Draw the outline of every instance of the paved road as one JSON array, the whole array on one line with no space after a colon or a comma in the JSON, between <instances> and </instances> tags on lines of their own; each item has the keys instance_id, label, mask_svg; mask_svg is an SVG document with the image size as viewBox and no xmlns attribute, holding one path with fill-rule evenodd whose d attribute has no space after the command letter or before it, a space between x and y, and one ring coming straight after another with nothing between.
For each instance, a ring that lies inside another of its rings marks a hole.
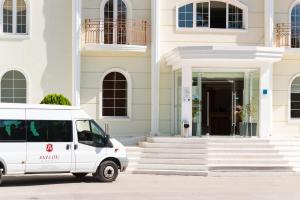
<instances>
[{"instance_id":1,"label":"paved road","mask_svg":"<svg viewBox=\"0 0 300 200\"><path fill-rule=\"evenodd\" d=\"M79 200L83 199L102 200L169 200L192 200L196 199L211 200L300 200L300 176L290 177L236 177L232 178L204 177L157 176L141 175L130 175L122 174L116 182L107 184L94 182L91 176L80 180L67 175L53 176L38 176L16 177L7 177L5 182L0 188L0 200L61 200Z\"/></svg>"}]
</instances>

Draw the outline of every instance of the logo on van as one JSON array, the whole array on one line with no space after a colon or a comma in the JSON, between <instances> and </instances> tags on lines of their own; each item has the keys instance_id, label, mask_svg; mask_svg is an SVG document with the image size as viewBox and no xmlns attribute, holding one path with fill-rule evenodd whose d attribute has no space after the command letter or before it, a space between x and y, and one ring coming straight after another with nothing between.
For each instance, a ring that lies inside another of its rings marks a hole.
<instances>
[{"instance_id":1,"label":"logo on van","mask_svg":"<svg viewBox=\"0 0 300 200\"><path fill-rule=\"evenodd\" d=\"M46 151L50 153L51 152L53 151L53 145L51 144L47 144L46 147Z\"/></svg>"}]
</instances>

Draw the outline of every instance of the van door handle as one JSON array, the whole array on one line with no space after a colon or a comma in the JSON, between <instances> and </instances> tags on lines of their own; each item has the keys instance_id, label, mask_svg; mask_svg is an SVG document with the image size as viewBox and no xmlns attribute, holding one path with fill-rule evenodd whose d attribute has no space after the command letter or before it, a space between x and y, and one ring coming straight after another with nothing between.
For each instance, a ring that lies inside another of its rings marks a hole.
<instances>
[{"instance_id":1,"label":"van door handle","mask_svg":"<svg viewBox=\"0 0 300 200\"><path fill-rule=\"evenodd\" d=\"M69 144L66 145L66 150L70 150L71 149L71 145Z\"/></svg>"},{"instance_id":2,"label":"van door handle","mask_svg":"<svg viewBox=\"0 0 300 200\"><path fill-rule=\"evenodd\" d=\"M78 144L75 144L74 146L74 150L77 150L78 148Z\"/></svg>"}]
</instances>

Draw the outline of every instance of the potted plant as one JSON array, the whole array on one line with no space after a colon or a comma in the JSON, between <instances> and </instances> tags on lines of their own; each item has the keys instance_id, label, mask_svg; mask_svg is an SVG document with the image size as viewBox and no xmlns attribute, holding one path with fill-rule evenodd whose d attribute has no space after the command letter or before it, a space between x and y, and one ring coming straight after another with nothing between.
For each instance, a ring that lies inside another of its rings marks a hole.
<instances>
[{"instance_id":1,"label":"potted plant","mask_svg":"<svg viewBox=\"0 0 300 200\"><path fill-rule=\"evenodd\" d=\"M255 117L257 112L257 108L256 104L252 103L248 103L250 104L245 105L241 113L240 112L242 121L239 125L239 129L241 137L242 136L249 136L247 137L257 136L257 122L254 122Z\"/></svg>"},{"instance_id":2,"label":"potted plant","mask_svg":"<svg viewBox=\"0 0 300 200\"><path fill-rule=\"evenodd\" d=\"M196 99L193 99L192 106L192 115L193 119L192 130L192 135L195 136L197 135L198 127L197 116L200 112L200 106L201 102L198 98L194 98Z\"/></svg>"}]
</instances>

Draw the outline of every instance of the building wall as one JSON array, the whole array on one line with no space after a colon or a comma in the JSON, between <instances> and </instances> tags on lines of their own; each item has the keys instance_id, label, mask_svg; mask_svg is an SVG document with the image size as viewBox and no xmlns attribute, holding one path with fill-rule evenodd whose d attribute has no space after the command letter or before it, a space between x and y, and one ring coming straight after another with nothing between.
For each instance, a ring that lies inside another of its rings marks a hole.
<instances>
[{"instance_id":1,"label":"building wall","mask_svg":"<svg viewBox=\"0 0 300 200\"><path fill-rule=\"evenodd\" d=\"M274 0L274 24L276 25L278 23L289 23L290 19L290 10L296 1L297 0L287 0L283 1L281 0Z\"/></svg>"},{"instance_id":2,"label":"building wall","mask_svg":"<svg viewBox=\"0 0 300 200\"><path fill-rule=\"evenodd\" d=\"M17 38L13 39L0 36L0 54L2 55L0 61L0 69L1 75L11 68L18 69L24 73L27 78L28 88L28 98L27 103L39 103L46 94L53 93L61 93L71 99L72 95L72 41L72 0L67 0L63 1L59 0L30 0L30 34L29 38L23 39Z\"/></svg>"},{"instance_id":3,"label":"building wall","mask_svg":"<svg viewBox=\"0 0 300 200\"><path fill-rule=\"evenodd\" d=\"M111 135L120 139L133 137L134 138L149 135L151 126L151 49L149 44L146 53L109 52L87 53L82 53L81 72L81 102L82 108L88 112L91 116L99 121L103 125L109 122ZM109 119L100 119L100 89L101 85L100 81L103 73L113 68L119 68L129 73L132 81L132 106L131 104L132 116L130 119L117 120ZM151 0L130 0L132 5L132 19L151 21ZM100 8L101 0L83 0L82 5L82 10L83 20L88 19L100 18Z\"/></svg>"},{"instance_id":4,"label":"building wall","mask_svg":"<svg viewBox=\"0 0 300 200\"><path fill-rule=\"evenodd\" d=\"M288 121L289 115L289 99L290 95L289 92L290 82L292 78L296 75L300 73L299 64L300 66L300 55L297 53L286 53L282 61L274 65L273 78L274 87L273 100L273 136L300 136L300 124ZM279 0L275 0L275 9L274 24L281 23L290 23L290 12L296 0L289 0L283 1Z\"/></svg>"},{"instance_id":5,"label":"building wall","mask_svg":"<svg viewBox=\"0 0 300 200\"><path fill-rule=\"evenodd\" d=\"M291 122L288 120L290 112L289 109L289 101L290 95L289 93L290 83L293 77L300 73L300 70L298 66L300 66L300 58L299 54L286 54L281 62L274 64L273 79L274 86L273 97L273 135L276 136L280 135L281 136L300 136L300 123Z\"/></svg>"},{"instance_id":6,"label":"building wall","mask_svg":"<svg viewBox=\"0 0 300 200\"><path fill-rule=\"evenodd\" d=\"M172 102L174 98L172 94L172 85L174 84L172 81L172 71L171 67L166 65L163 57L175 48L179 46L208 45L219 45L262 46L264 45L264 1L260 0L241 0L242 3L248 6L248 30L242 30L233 31L228 30L214 31L184 31L176 30L176 26L177 22L176 17L176 5L177 5L185 1L179 0L164 0L160 2L160 52L161 60L160 95L160 135L174 135L172 122L174 113L172 111Z\"/></svg>"},{"instance_id":7,"label":"building wall","mask_svg":"<svg viewBox=\"0 0 300 200\"><path fill-rule=\"evenodd\" d=\"M242 30L232 31L228 30L218 31L189 31L184 31L176 30L176 5L185 1L179 0L165 0L160 2L160 21L161 25L160 28L161 52L161 56L178 46L186 45L232 45L255 46L262 46L264 43L264 1L260 0L241 0L241 2L248 6L249 11L248 30L244 31Z\"/></svg>"}]
</instances>

